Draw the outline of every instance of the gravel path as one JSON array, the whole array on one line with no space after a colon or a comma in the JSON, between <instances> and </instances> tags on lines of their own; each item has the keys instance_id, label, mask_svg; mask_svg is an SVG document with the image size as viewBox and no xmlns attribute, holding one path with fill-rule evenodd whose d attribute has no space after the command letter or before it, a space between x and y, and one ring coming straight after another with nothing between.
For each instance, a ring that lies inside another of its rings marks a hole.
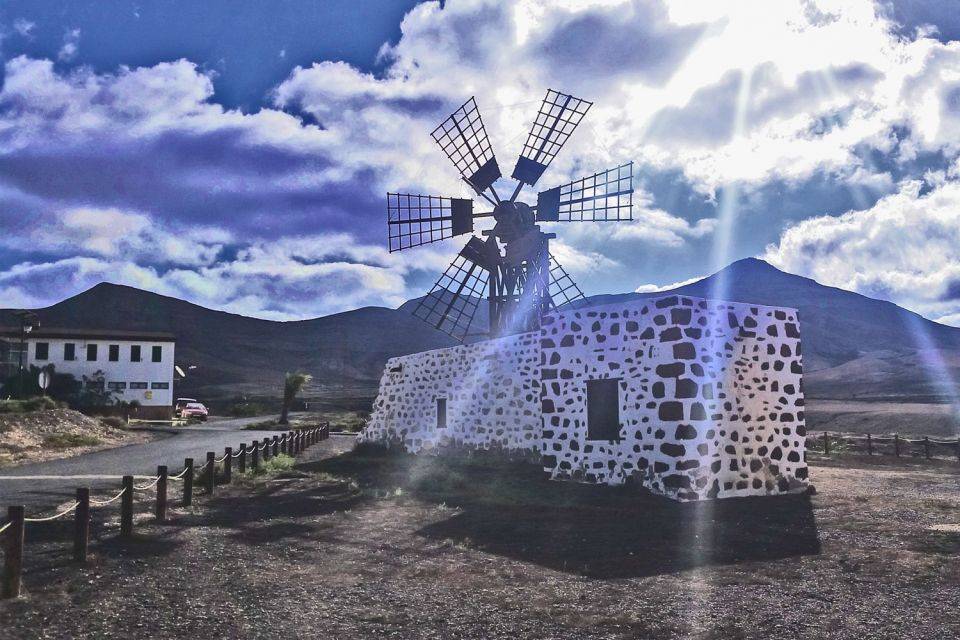
<instances>
[{"instance_id":1,"label":"gravel path","mask_svg":"<svg viewBox=\"0 0 960 640\"><path fill-rule=\"evenodd\" d=\"M425 457L383 474L334 457L351 448L351 439L334 437L309 449L297 473L254 489L233 486L162 526L144 522L134 543L119 542L113 525L96 530L92 562L82 569L65 562L66 546L53 530L37 533L28 558L27 597L0 605L0 627L9 638L477 638L724 638L950 639L960 637L960 535L932 531L931 526L960 520L960 475L952 467L816 461L812 473L819 492L809 501L766 499L686 506L642 501L627 494L576 505L577 496L602 496L589 487L538 483L519 473L515 483L496 470L463 478ZM341 481L331 476L352 468L362 470ZM629 512L630 522L615 521Z\"/></svg>"}]
</instances>

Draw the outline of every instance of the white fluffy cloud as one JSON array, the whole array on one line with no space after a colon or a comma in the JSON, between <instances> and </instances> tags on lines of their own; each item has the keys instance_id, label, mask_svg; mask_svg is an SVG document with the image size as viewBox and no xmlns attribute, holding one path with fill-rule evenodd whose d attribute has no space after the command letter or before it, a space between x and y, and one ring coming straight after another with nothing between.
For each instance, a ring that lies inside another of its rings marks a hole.
<instances>
[{"instance_id":1,"label":"white fluffy cloud","mask_svg":"<svg viewBox=\"0 0 960 640\"><path fill-rule=\"evenodd\" d=\"M493 0L453 0L420 4L404 18L400 40L381 49L382 71L371 75L341 62L321 61L295 70L273 90L270 106L251 114L217 104L213 76L186 59L105 74L64 64L76 56L80 31L67 31L59 63L20 57L7 61L0 108L0 246L19 257L0 260L0 294L25 304L38 289L55 292L45 303L102 279L127 282L223 308L272 317L301 317L368 304L394 304L422 292L424 279L442 269L461 243L453 241L397 256L383 251L382 192L402 190L469 195L428 132L465 98L476 94L504 174L509 174L546 87L569 91L596 104L540 184L543 188L633 158L640 176L673 171L707 201L723 186L736 182L744 195L777 181L795 184L822 174L844 187L888 194L898 189L891 168L933 153L952 158L960 152L960 43L900 36L871 0L775 0L758 5L731 0L583 0L498 2ZM718 225L708 214L675 211L641 191L632 224L566 226L555 252L575 278L603 278L617 268L636 277L640 256L669 251L683 263L683 251L703 251ZM787 267L804 254L799 239L836 224L849 229L854 213L839 219L818 218L791 229L772 253ZM949 194L957 178L942 171L926 177L936 190L921 198L905 187L862 216ZM956 311L931 295L923 307L944 317ZM875 249L886 260L897 260L899 248ZM710 266L688 254L691 274ZM883 156L885 167L873 166L871 152ZM863 227L880 243L894 240ZM44 290L32 283L61 282Z\"/></svg>"},{"instance_id":2,"label":"white fluffy cloud","mask_svg":"<svg viewBox=\"0 0 960 640\"><path fill-rule=\"evenodd\" d=\"M925 194L920 194L922 184L917 181L906 183L899 192L882 199L871 209L850 212L838 217L819 217L808 219L785 231L778 244L769 246L764 258L781 269L811 277L822 283L860 292L870 296L891 300L936 320L959 325L960 315L960 182L954 180L941 183Z\"/></svg>"}]
</instances>

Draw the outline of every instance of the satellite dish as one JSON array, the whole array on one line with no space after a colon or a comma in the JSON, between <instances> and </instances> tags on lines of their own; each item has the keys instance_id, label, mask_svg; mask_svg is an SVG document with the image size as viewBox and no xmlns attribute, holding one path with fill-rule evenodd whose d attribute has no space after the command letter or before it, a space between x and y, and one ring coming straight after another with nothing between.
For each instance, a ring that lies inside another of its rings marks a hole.
<instances>
[{"instance_id":1,"label":"satellite dish","mask_svg":"<svg viewBox=\"0 0 960 640\"><path fill-rule=\"evenodd\" d=\"M431 134L468 185L494 208L488 212L475 212L472 199L405 193L388 193L388 250L394 252L465 235L469 240L431 290L419 302L412 314L460 341L465 341L484 296L488 302L490 330L492 337L538 329L541 315L583 299L583 293L549 251L549 240L557 236L540 230L540 222L619 222L632 220L633 166L632 161L539 193L534 207L517 199L524 186L534 186L591 107L591 102L550 89L543 100L511 177L518 183L509 199L500 199L493 185L502 176L475 99L471 98L441 124ZM474 235L474 220L491 217L496 221L493 229L482 232L486 240Z\"/></svg>"},{"instance_id":2,"label":"satellite dish","mask_svg":"<svg viewBox=\"0 0 960 640\"><path fill-rule=\"evenodd\" d=\"M41 390L45 390L49 387L51 375L45 370L39 372L38 379L38 385Z\"/></svg>"}]
</instances>

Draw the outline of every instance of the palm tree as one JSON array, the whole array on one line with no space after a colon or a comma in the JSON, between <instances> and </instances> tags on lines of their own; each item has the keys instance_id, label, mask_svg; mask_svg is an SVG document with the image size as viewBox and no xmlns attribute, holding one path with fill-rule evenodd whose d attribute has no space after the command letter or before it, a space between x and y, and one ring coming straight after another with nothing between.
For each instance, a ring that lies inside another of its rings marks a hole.
<instances>
[{"instance_id":1,"label":"palm tree","mask_svg":"<svg viewBox=\"0 0 960 640\"><path fill-rule=\"evenodd\" d=\"M281 413L278 424L288 424L288 418L289 410L296 396L303 388L307 384L312 380L312 375L301 372L288 373L285 376L283 400Z\"/></svg>"}]
</instances>

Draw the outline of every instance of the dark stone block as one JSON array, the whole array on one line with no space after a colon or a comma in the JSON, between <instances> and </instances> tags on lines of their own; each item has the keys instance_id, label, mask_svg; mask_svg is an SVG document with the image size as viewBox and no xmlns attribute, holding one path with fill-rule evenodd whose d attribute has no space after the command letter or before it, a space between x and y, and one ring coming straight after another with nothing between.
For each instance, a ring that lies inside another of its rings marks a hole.
<instances>
[{"instance_id":1,"label":"dark stone block","mask_svg":"<svg viewBox=\"0 0 960 640\"><path fill-rule=\"evenodd\" d=\"M665 398L665 386L663 382L657 380L652 386L652 393L654 398Z\"/></svg>"},{"instance_id":2,"label":"dark stone block","mask_svg":"<svg viewBox=\"0 0 960 640\"><path fill-rule=\"evenodd\" d=\"M760 460L756 459L752 459L750 462L750 471L755 473L763 468L763 464Z\"/></svg>"},{"instance_id":3,"label":"dark stone block","mask_svg":"<svg viewBox=\"0 0 960 640\"><path fill-rule=\"evenodd\" d=\"M678 296L671 296L656 301L656 307L660 309L668 308L676 305L680 302Z\"/></svg>"},{"instance_id":4,"label":"dark stone block","mask_svg":"<svg viewBox=\"0 0 960 640\"><path fill-rule=\"evenodd\" d=\"M655 336L655 332L653 327L647 327L641 334L638 338L645 340L652 340Z\"/></svg>"},{"instance_id":5,"label":"dark stone block","mask_svg":"<svg viewBox=\"0 0 960 640\"><path fill-rule=\"evenodd\" d=\"M800 462L800 456L798 451L794 450L788 454L787 459L788 461L793 462Z\"/></svg>"},{"instance_id":6,"label":"dark stone block","mask_svg":"<svg viewBox=\"0 0 960 640\"><path fill-rule=\"evenodd\" d=\"M676 429L675 434L675 440L684 440L695 439L697 436L697 430L694 426L685 424L679 424Z\"/></svg>"},{"instance_id":7,"label":"dark stone block","mask_svg":"<svg viewBox=\"0 0 960 640\"><path fill-rule=\"evenodd\" d=\"M678 327L669 327L660 332L660 342L667 342L676 341L682 339L682 330Z\"/></svg>"},{"instance_id":8,"label":"dark stone block","mask_svg":"<svg viewBox=\"0 0 960 640\"><path fill-rule=\"evenodd\" d=\"M673 345L673 358L680 360L692 360L696 358L696 350L693 343L686 342Z\"/></svg>"},{"instance_id":9,"label":"dark stone block","mask_svg":"<svg viewBox=\"0 0 960 640\"><path fill-rule=\"evenodd\" d=\"M654 463L654 469L655 473L663 473L669 470L669 466L666 464L658 461Z\"/></svg>"},{"instance_id":10,"label":"dark stone block","mask_svg":"<svg viewBox=\"0 0 960 640\"><path fill-rule=\"evenodd\" d=\"M665 442L660 445L661 452L672 457L683 457L686 453L686 449L683 445L669 442Z\"/></svg>"},{"instance_id":11,"label":"dark stone block","mask_svg":"<svg viewBox=\"0 0 960 640\"><path fill-rule=\"evenodd\" d=\"M674 362L676 363L663 364L656 366L656 376L664 378L677 377L683 374L686 367L683 362Z\"/></svg>"},{"instance_id":12,"label":"dark stone block","mask_svg":"<svg viewBox=\"0 0 960 640\"><path fill-rule=\"evenodd\" d=\"M675 398L693 398L697 396L698 390L698 384L690 378L678 378L676 382L676 391ZM663 383L655 383L659 385Z\"/></svg>"},{"instance_id":13,"label":"dark stone block","mask_svg":"<svg viewBox=\"0 0 960 640\"><path fill-rule=\"evenodd\" d=\"M785 323L784 327L785 329L786 336L790 338L799 338L800 336L799 332L795 323Z\"/></svg>"},{"instance_id":14,"label":"dark stone block","mask_svg":"<svg viewBox=\"0 0 960 640\"><path fill-rule=\"evenodd\" d=\"M671 323L677 325L686 325L690 323L692 315L691 309L687 308L675 308L671 310Z\"/></svg>"},{"instance_id":15,"label":"dark stone block","mask_svg":"<svg viewBox=\"0 0 960 640\"><path fill-rule=\"evenodd\" d=\"M689 459L687 460L681 461L676 464L676 470L681 471L696 469L700 467L700 462L695 459Z\"/></svg>"},{"instance_id":16,"label":"dark stone block","mask_svg":"<svg viewBox=\"0 0 960 640\"><path fill-rule=\"evenodd\" d=\"M542 463L545 468L552 469L557 466L557 460L556 456L552 455L543 455L542 458Z\"/></svg>"},{"instance_id":17,"label":"dark stone block","mask_svg":"<svg viewBox=\"0 0 960 640\"><path fill-rule=\"evenodd\" d=\"M690 488L691 482L689 476L681 474L671 474L663 478L663 483L665 487L677 489L686 489Z\"/></svg>"},{"instance_id":18,"label":"dark stone block","mask_svg":"<svg viewBox=\"0 0 960 640\"><path fill-rule=\"evenodd\" d=\"M658 412L659 419L665 421L672 421L683 420L683 404L679 402L666 401L660 404Z\"/></svg>"},{"instance_id":19,"label":"dark stone block","mask_svg":"<svg viewBox=\"0 0 960 640\"><path fill-rule=\"evenodd\" d=\"M707 419L707 414L703 405L699 402L695 402L691 405L690 412L690 420L698 421Z\"/></svg>"}]
</instances>

